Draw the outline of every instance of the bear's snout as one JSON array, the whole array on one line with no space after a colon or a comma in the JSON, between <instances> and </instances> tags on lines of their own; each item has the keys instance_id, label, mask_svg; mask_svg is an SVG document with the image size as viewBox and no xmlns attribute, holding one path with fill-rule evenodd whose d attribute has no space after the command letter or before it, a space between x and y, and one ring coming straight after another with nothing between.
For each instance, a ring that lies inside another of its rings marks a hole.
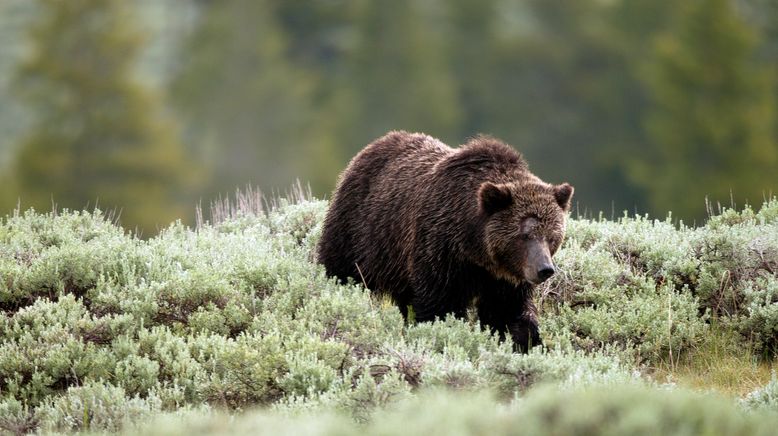
<instances>
[{"instance_id":1,"label":"bear's snout","mask_svg":"<svg viewBox=\"0 0 778 436\"><path fill-rule=\"evenodd\" d=\"M550 278L556 271L552 261L547 242L538 239L527 242L525 246L526 254L526 262L523 267L523 274L526 281L532 284L539 284Z\"/></svg>"},{"instance_id":2,"label":"bear's snout","mask_svg":"<svg viewBox=\"0 0 778 436\"><path fill-rule=\"evenodd\" d=\"M555 272L554 266L550 265L545 265L538 270L537 275L539 279L540 282L543 282L550 278Z\"/></svg>"}]
</instances>

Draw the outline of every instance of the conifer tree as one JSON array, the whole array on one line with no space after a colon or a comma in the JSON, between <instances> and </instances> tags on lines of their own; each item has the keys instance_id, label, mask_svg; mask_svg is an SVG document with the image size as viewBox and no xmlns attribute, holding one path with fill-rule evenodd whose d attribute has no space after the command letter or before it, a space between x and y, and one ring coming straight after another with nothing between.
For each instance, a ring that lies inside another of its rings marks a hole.
<instances>
[{"instance_id":1,"label":"conifer tree","mask_svg":"<svg viewBox=\"0 0 778 436\"><path fill-rule=\"evenodd\" d=\"M368 141L392 129L421 131L451 142L459 140L458 124L462 116L452 72L448 67L444 42L434 30L434 12L424 8L432 4L404 0L388 2L360 2L355 14L357 40L346 61L344 80L341 90L352 98L349 104L352 113L341 115L352 124L346 129L354 135L345 135L344 140L358 149Z\"/></svg>"},{"instance_id":2,"label":"conifer tree","mask_svg":"<svg viewBox=\"0 0 778 436\"><path fill-rule=\"evenodd\" d=\"M528 159L533 170L544 179L570 182L576 186L576 203L583 205L577 211L584 213L611 211L613 207L632 209L641 202L639 194L624 182L626 177L619 169L630 153L626 148L634 143L634 129L629 122L638 115L639 105L635 100L637 84L630 75L626 54L633 47L622 47L622 40L613 39L614 27L606 18L615 3L596 0L530 0L523 3L526 26L517 28L513 36L499 40L491 71L498 73L486 88L493 88L494 96L489 107L501 108L488 114L491 124L489 130L506 137L519 147Z\"/></svg>"},{"instance_id":3,"label":"conifer tree","mask_svg":"<svg viewBox=\"0 0 778 436\"><path fill-rule=\"evenodd\" d=\"M89 205L121 211L121 221L126 227L142 229L147 235L154 233L157 228L185 215L191 207L182 198L195 170L185 162L184 150L177 140L175 127L164 114L158 97L133 77L135 62L142 44L141 36L133 25L133 16L127 2L119 0L40 0L42 19L30 30L32 52L16 73L16 83L36 119L32 127L20 144L15 166L22 204L45 210L50 208L53 201L59 207L79 209Z\"/></svg>"},{"instance_id":4,"label":"conifer tree","mask_svg":"<svg viewBox=\"0 0 778 436\"><path fill-rule=\"evenodd\" d=\"M187 125L186 139L197 146L199 156L214 170L210 188L217 192L228 192L250 183L259 185L264 189L283 188L300 176L299 168L307 160L304 151L312 132L312 116L310 96L313 80L311 75L291 65L287 58L288 43L287 36L278 24L274 8L267 0L229 0L204 3L200 12L200 19L181 56L181 69L173 84L173 96L176 107Z\"/></svg>"},{"instance_id":5,"label":"conifer tree","mask_svg":"<svg viewBox=\"0 0 778 436\"><path fill-rule=\"evenodd\" d=\"M740 206L744 200L758 205L765 195L778 189L778 150L773 133L774 97L769 71L755 62L755 52L758 42L757 37L734 9L730 0L694 0L679 4L680 16L675 26L656 40L653 56L645 71L645 80L654 101L646 119L646 126L653 152L647 161L635 162L636 178L650 191L650 200L655 210L672 210L682 218L697 219L704 217L704 198L730 204L730 193Z\"/></svg>"},{"instance_id":6,"label":"conifer tree","mask_svg":"<svg viewBox=\"0 0 778 436\"><path fill-rule=\"evenodd\" d=\"M513 114L500 114L508 111L502 97L510 93L510 81L501 81L500 49L501 29L497 23L499 16L498 2L494 0L451 0L443 3L446 8L446 36L445 60L451 72L458 105L462 112L458 121L457 140L482 132L490 132L501 137L508 129L500 129L499 124L505 118L512 118Z\"/></svg>"}]
</instances>

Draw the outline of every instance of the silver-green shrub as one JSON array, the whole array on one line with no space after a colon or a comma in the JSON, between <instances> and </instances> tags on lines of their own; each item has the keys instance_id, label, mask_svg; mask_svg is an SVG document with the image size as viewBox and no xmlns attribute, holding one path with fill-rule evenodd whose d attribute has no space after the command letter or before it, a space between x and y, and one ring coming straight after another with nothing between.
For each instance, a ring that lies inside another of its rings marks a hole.
<instances>
[{"instance_id":1,"label":"silver-green shrub","mask_svg":"<svg viewBox=\"0 0 778 436\"><path fill-rule=\"evenodd\" d=\"M778 379L774 372L770 381L765 385L751 392L740 401L741 406L748 410L763 410L774 412L778 412Z\"/></svg>"},{"instance_id":2,"label":"silver-green shrub","mask_svg":"<svg viewBox=\"0 0 778 436\"><path fill-rule=\"evenodd\" d=\"M232 210L213 222L193 229L176 222L148 241L122 230L100 212L27 213L14 215L0 222L0 432L115 430L156 414L213 408L235 411L268 405L281 416L342 413L364 423L374 418L376 410L397 408L430 390L494 392L502 405L530 396L537 385L551 385L564 390L590 385L641 384L638 363L652 362L695 345L705 333L712 315L765 350L774 349L778 319L775 270L778 266L778 202L772 200L759 211L726 211L698 229L642 217L607 220L570 220L568 238L556 258L560 272L537 292L542 333L546 347L521 356L474 320L448 317L433 323L406 323L391 301L375 297L357 283L340 284L327 276L313 258L327 204L321 201L279 202L269 212Z\"/></svg>"},{"instance_id":3,"label":"silver-green shrub","mask_svg":"<svg viewBox=\"0 0 778 436\"><path fill-rule=\"evenodd\" d=\"M36 416L39 427L44 431L103 430L116 431L130 424L148 419L160 410L159 400L153 396L145 398L133 397L128 397L122 388L99 382L91 382L81 386L68 388L64 394L50 399L37 409Z\"/></svg>"},{"instance_id":4,"label":"silver-green shrub","mask_svg":"<svg viewBox=\"0 0 778 436\"><path fill-rule=\"evenodd\" d=\"M163 417L152 424L132 429L131 434L153 435L224 434L269 434L356 435L372 434L391 435L459 435L478 434L501 435L658 435L773 435L778 421L776 415L745 413L727 399L680 390L659 389L636 386L591 385L583 389L562 389L551 387L536 389L520 400L507 404L497 401L487 394L459 393L431 390L401 403L392 410L376 414L368 424L359 424L339 414L310 414L292 419L261 411L250 413L234 419L222 414L173 416Z\"/></svg>"},{"instance_id":5,"label":"silver-green shrub","mask_svg":"<svg viewBox=\"0 0 778 436\"><path fill-rule=\"evenodd\" d=\"M743 298L742 307L734 321L737 328L745 335L749 337L757 348L775 353L778 346L778 276L772 275L759 278L751 282L746 283L742 291Z\"/></svg>"},{"instance_id":6,"label":"silver-green shrub","mask_svg":"<svg viewBox=\"0 0 778 436\"><path fill-rule=\"evenodd\" d=\"M650 220L644 217L623 217L617 221L599 220L570 220L567 241L555 259L561 272L539 289L539 305L543 311L541 327L547 344L556 347L571 346L576 349L594 350L613 345L632 350L637 361L654 361L673 352L678 353L694 345L705 334L710 316L736 330L759 349L772 353L777 347L778 299L775 288L778 259L778 200L774 199L765 203L757 213L749 207L741 211L727 210L711 218L705 226L693 228L666 220Z\"/></svg>"},{"instance_id":7,"label":"silver-green shrub","mask_svg":"<svg viewBox=\"0 0 778 436\"><path fill-rule=\"evenodd\" d=\"M560 272L550 282L540 289L540 305L543 311L541 327L549 345L560 347L571 345L576 349L595 350L614 345L633 350L637 361L655 360L670 352L690 346L706 331L706 314L689 288L689 278L694 276L697 263L690 251L687 238L690 230L684 227L677 228L667 221L651 221L642 217L631 218L625 217L616 222L607 221L578 220L571 223L564 247L555 258Z\"/></svg>"}]
</instances>

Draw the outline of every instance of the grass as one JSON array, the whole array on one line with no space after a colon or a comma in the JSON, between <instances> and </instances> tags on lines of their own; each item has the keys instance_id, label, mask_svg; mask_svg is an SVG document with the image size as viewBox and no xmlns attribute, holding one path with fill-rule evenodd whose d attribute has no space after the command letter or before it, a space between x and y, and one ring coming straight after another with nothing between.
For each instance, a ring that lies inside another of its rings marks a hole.
<instances>
[{"instance_id":1,"label":"grass","mask_svg":"<svg viewBox=\"0 0 778 436\"><path fill-rule=\"evenodd\" d=\"M731 397L741 397L754 390L763 386L770 381L772 372L778 367L778 358L766 356L757 353L753 345L734 331L714 322L703 340L672 360L668 357L658 362L655 366L648 369L648 373L657 381L674 383L691 389L705 391L712 390Z\"/></svg>"}]
</instances>

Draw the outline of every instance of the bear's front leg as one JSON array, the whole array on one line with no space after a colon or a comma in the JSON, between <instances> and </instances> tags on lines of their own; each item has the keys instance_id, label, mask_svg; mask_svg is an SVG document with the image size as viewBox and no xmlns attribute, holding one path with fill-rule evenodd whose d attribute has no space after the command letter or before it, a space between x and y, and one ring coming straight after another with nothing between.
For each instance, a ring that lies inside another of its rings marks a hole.
<instances>
[{"instance_id":1,"label":"bear's front leg","mask_svg":"<svg viewBox=\"0 0 778 436\"><path fill-rule=\"evenodd\" d=\"M542 345L542 341L539 335L538 323L533 316L527 316L526 314L508 325L508 329L512 337L514 345L514 350L519 352L526 353L530 348Z\"/></svg>"},{"instance_id":2,"label":"bear's front leg","mask_svg":"<svg viewBox=\"0 0 778 436\"><path fill-rule=\"evenodd\" d=\"M506 335L510 334L514 344L514 350L518 352L526 352L533 346L543 345L539 335L538 325L535 315L535 309L528 292L522 289L510 288L512 289L490 289L478 297L478 315L482 326L488 326L498 333L501 339L505 339Z\"/></svg>"}]
</instances>

